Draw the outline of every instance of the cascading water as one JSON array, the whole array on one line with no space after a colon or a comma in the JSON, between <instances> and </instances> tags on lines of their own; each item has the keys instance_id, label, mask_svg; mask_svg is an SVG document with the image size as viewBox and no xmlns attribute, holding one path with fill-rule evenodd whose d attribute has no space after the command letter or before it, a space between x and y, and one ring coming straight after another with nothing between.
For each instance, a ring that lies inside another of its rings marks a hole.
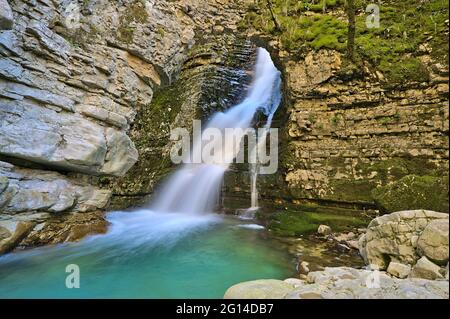
<instances>
[{"instance_id":1,"label":"cascading water","mask_svg":"<svg viewBox=\"0 0 450 319\"><path fill-rule=\"evenodd\" d=\"M159 193L157 199L152 205L153 210L163 212L204 213L213 211L217 203L224 174L232 161L237 155L240 148L220 142L217 148L220 154L214 155L222 160L214 163L202 162L198 164L194 164L191 156L186 164L170 178ZM258 51L254 78L247 95L243 101L224 112L219 112L214 115L203 132L210 128L219 129L225 136L225 129L229 128L240 129L249 129L256 114L260 109L267 117L264 133L260 139L257 147L265 146L267 133L272 121L273 116L280 102L280 73L274 65L269 54L265 49L259 48ZM199 152L207 138L203 134L195 139L192 154ZM252 175L252 207L257 207L256 175ZM257 167L253 167L253 171L257 174Z\"/></svg>"},{"instance_id":2,"label":"cascading water","mask_svg":"<svg viewBox=\"0 0 450 319\"><path fill-rule=\"evenodd\" d=\"M236 155L237 148L217 148L225 161L216 163L185 164L168 180L151 206L130 212L112 212L106 215L111 225L106 235L92 236L78 243L71 243L14 253L0 257L0 297L14 298L79 297L95 297L214 298L222 297L225 289L237 282L263 278L284 278L291 275L290 257L278 250L279 244L270 245L268 239L262 240L253 229L259 229L263 226L245 224L213 214L219 194L224 173ZM254 79L243 102L222 113L215 114L207 126L221 129L230 128L249 128L257 111L262 110L268 117L266 127L270 127L271 119L279 103L280 73L274 66L267 51L259 48ZM71 263L81 268L81 289L67 289L64 284L66 267ZM193 149L201 147L203 142L199 137L194 142Z\"/></svg>"}]
</instances>

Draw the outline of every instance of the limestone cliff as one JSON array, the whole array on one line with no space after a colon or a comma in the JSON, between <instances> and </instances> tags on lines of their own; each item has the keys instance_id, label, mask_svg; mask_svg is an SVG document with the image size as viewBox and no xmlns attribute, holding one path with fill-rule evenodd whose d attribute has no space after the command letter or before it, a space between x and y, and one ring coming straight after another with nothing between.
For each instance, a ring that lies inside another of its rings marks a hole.
<instances>
[{"instance_id":1,"label":"limestone cliff","mask_svg":"<svg viewBox=\"0 0 450 319\"><path fill-rule=\"evenodd\" d=\"M278 113L276 126L283 131L281 145L279 174L275 176L260 176L259 190L266 203L303 210L313 203L360 209L378 208L384 212L420 208L448 212L448 60L448 3L444 1L418 1L414 9L400 1L379 1L381 26L370 30L365 24L367 14L365 8L369 1L359 3L356 12L355 58L350 59L346 53L347 19L344 1L327 1L327 5L305 1L288 4L284 1L273 0L271 9L265 1L255 1L240 25L241 30L269 49L284 75L284 104ZM240 198L249 196L249 177L238 171L228 173L226 192L229 197Z\"/></svg>"}]
</instances>

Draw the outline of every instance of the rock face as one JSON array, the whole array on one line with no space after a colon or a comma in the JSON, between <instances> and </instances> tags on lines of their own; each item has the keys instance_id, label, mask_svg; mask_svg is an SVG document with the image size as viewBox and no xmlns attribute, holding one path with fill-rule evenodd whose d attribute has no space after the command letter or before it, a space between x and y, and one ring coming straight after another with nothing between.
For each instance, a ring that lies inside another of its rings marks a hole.
<instances>
[{"instance_id":1,"label":"rock face","mask_svg":"<svg viewBox=\"0 0 450 319\"><path fill-rule=\"evenodd\" d=\"M448 250L448 230L445 238L445 231L436 233L433 231L434 223L438 223L440 229L445 229L442 223L447 223L447 230L448 228L449 218L448 214L422 210L416 210L414 211L403 211L381 216L371 221L365 234L359 239L360 252L367 263L379 269L387 269L390 261L406 264L414 265L423 252L418 246L418 241L428 226L433 223L429 230L422 239L421 243L421 247L434 247L438 241ZM445 265L448 260L448 254L447 259L442 261ZM446 257L438 254L439 258Z\"/></svg>"},{"instance_id":2,"label":"rock face","mask_svg":"<svg viewBox=\"0 0 450 319\"><path fill-rule=\"evenodd\" d=\"M64 233L80 232L77 218L68 216L78 216L82 219L92 216L91 212L100 210L106 207L111 196L111 191L92 186L87 177L74 175L69 177L59 173L33 169L20 168L8 163L0 162L0 173L4 182L0 190L0 225L2 246L7 248L0 249L2 253L10 251L25 240L31 246L45 243L42 239L34 241L29 238L25 239L29 235L34 234L34 238L45 237L54 237L46 240L53 243L64 242L67 238L80 240L80 236L66 236L53 234L48 231L48 225L52 225L57 221L65 220ZM95 233L95 229L106 231L106 226L101 229L95 226L97 222L93 222L89 231L84 232L85 235ZM21 223L26 223L31 226L26 228L27 232L22 231L23 227ZM101 220L102 225L107 225L102 216L97 216L97 220Z\"/></svg>"},{"instance_id":3,"label":"rock face","mask_svg":"<svg viewBox=\"0 0 450 319\"><path fill-rule=\"evenodd\" d=\"M420 236L418 240L417 245L418 251L420 255L425 256L436 263L441 265L445 265L449 259L449 221L445 219L440 220L435 220L430 222L426 227Z\"/></svg>"},{"instance_id":4,"label":"rock face","mask_svg":"<svg viewBox=\"0 0 450 319\"><path fill-rule=\"evenodd\" d=\"M203 37L216 32L215 25L226 21L226 31L234 30L247 1L210 0L202 1L185 0L181 1L128 0L117 2L104 0L90 1L67 0L47 1L14 1L0 0L0 158L2 162L0 173L0 224L3 236L13 237L18 221L31 220L38 224L29 235L39 243L64 241L95 230L104 231L106 223L102 217L92 217L107 205L112 191L100 188L102 178L106 176L123 176L138 160L137 148L129 136L136 116L146 109L152 100L154 92L175 82L193 45ZM77 213L86 213L86 222L80 222L79 217L70 217ZM90 218L94 226L90 230L82 229ZM160 150L153 150L155 158L161 158ZM55 241L44 234L45 230L55 236ZM74 227L69 230L64 227L62 220ZM21 244L33 245L28 237ZM166 109L160 109L157 114L166 114ZM201 25L202 34L196 34Z\"/></svg>"},{"instance_id":5,"label":"rock face","mask_svg":"<svg viewBox=\"0 0 450 319\"><path fill-rule=\"evenodd\" d=\"M407 199L397 198L400 203L393 208L387 206L388 212L409 209L431 209L448 212L448 202L445 198L447 193L444 184L448 185L447 165L448 139L448 100L444 97L448 91L448 79L428 84L422 87L387 88L369 73L359 76L345 76L347 71L342 65L342 56L334 51L320 50L308 54L304 59L298 62L288 61L285 69L287 90L290 95L289 118L286 124L286 151L281 164L287 171L285 177L290 195L294 198L320 199L365 204L376 203L372 193L378 186L387 185L409 175L427 176L419 185L412 184L403 194L414 192L424 194L426 200L421 200L419 195L409 208ZM436 184L431 175L445 177L442 182ZM431 200L441 194L440 201ZM414 186L420 187L417 191Z\"/></svg>"},{"instance_id":6,"label":"rock face","mask_svg":"<svg viewBox=\"0 0 450 319\"><path fill-rule=\"evenodd\" d=\"M322 271L309 272L306 280L298 280L287 279L286 281L276 280L260 280L241 283L233 286L227 290L224 297L229 298L247 299L251 298L322 299L438 299L447 299L449 295L449 287L447 281L435 281L423 279L402 279L392 278L383 272L355 269L347 267L327 267Z\"/></svg>"},{"instance_id":7,"label":"rock face","mask_svg":"<svg viewBox=\"0 0 450 319\"><path fill-rule=\"evenodd\" d=\"M0 0L0 30L4 30L11 29L13 24L13 14L7 0Z\"/></svg>"},{"instance_id":8,"label":"rock face","mask_svg":"<svg viewBox=\"0 0 450 319\"><path fill-rule=\"evenodd\" d=\"M103 190L75 178L70 178L58 173L39 170L34 170L19 168L8 163L0 162L0 171L3 177L7 177L7 184L0 193L0 206L3 213L2 218L6 215L12 215L30 212L36 212L57 213L70 211L82 212L96 210L105 208L112 193L108 190Z\"/></svg>"},{"instance_id":9,"label":"rock face","mask_svg":"<svg viewBox=\"0 0 450 319\"><path fill-rule=\"evenodd\" d=\"M432 280L439 279L443 279L443 276L442 276L440 267L436 265L430 261L424 256L424 257L420 258L415 265L412 270L410 276L412 278L423 278Z\"/></svg>"},{"instance_id":10,"label":"rock face","mask_svg":"<svg viewBox=\"0 0 450 319\"><path fill-rule=\"evenodd\" d=\"M313 202L331 201L339 205L353 204L357 207L372 208L376 206L385 212L393 212L403 210L424 209L449 213L448 192L448 76L432 75L437 79L428 83L389 87L368 70L348 76L342 54L331 50L320 50L308 52L299 60L281 49L277 41L271 41L268 45L274 58L282 65L285 103L275 117L274 127L284 127L280 142L279 175L260 176L258 181L261 199L268 202L288 198L293 202L309 200ZM230 172L228 195L238 198L242 192L250 192L250 178L244 174L239 175ZM428 59L428 66L431 70L434 62Z\"/></svg>"},{"instance_id":11,"label":"rock face","mask_svg":"<svg viewBox=\"0 0 450 319\"><path fill-rule=\"evenodd\" d=\"M388 267L387 270L388 273L398 278L402 278L401 279L405 278L410 274L411 270L411 266L395 262L390 262Z\"/></svg>"}]
</instances>

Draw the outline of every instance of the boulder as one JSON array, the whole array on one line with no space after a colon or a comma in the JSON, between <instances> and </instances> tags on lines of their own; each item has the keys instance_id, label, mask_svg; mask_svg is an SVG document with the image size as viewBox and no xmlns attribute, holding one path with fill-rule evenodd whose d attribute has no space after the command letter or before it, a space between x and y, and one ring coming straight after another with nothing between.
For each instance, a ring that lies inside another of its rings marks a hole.
<instances>
[{"instance_id":1,"label":"boulder","mask_svg":"<svg viewBox=\"0 0 450 319\"><path fill-rule=\"evenodd\" d=\"M422 233L419 237L417 243L417 247L419 255L429 257L427 258L431 260L437 264L442 265L448 264L449 256L449 219L433 220L427 225Z\"/></svg>"},{"instance_id":2,"label":"boulder","mask_svg":"<svg viewBox=\"0 0 450 319\"><path fill-rule=\"evenodd\" d=\"M317 232L318 234L323 235L327 235L331 234L332 231L330 227L326 225L319 225Z\"/></svg>"},{"instance_id":3,"label":"boulder","mask_svg":"<svg viewBox=\"0 0 450 319\"><path fill-rule=\"evenodd\" d=\"M0 30L7 30L12 28L14 21L14 19L12 11L10 6L9 5L7 0L0 0Z\"/></svg>"},{"instance_id":4,"label":"boulder","mask_svg":"<svg viewBox=\"0 0 450 319\"><path fill-rule=\"evenodd\" d=\"M365 260L366 264L371 265L381 270L387 269L389 262L393 261L398 263L414 265L420 257L417 251L418 238L429 224L434 220L443 220L448 223L449 218L448 214L424 210L414 210L412 211L402 211L377 217L370 222L366 234L360 237L359 242L360 253Z\"/></svg>"},{"instance_id":5,"label":"boulder","mask_svg":"<svg viewBox=\"0 0 450 319\"><path fill-rule=\"evenodd\" d=\"M442 279L444 278L441 273L441 268L426 258L428 257L423 256L423 257L419 259L412 269L410 276L412 278L420 278L433 280L438 279Z\"/></svg>"},{"instance_id":6,"label":"boulder","mask_svg":"<svg viewBox=\"0 0 450 319\"><path fill-rule=\"evenodd\" d=\"M288 283L281 280L267 279L262 279L260 280L250 281L237 284L229 288L225 293L224 298L227 299L281 299L285 297L288 293L294 290L294 285Z\"/></svg>"},{"instance_id":7,"label":"boulder","mask_svg":"<svg viewBox=\"0 0 450 319\"><path fill-rule=\"evenodd\" d=\"M449 295L449 286L447 281L439 281L415 278L411 278L401 279L392 277L381 271L372 271L364 269L356 269L348 267L326 267L323 271L318 271L310 272L308 276L308 280L292 279L292 278L286 280L285 285L280 286L280 281L276 280L271 281L267 280L260 280L247 282L235 285L227 291L225 298L272 298L271 289L274 288L274 294L277 298L294 299L448 299ZM234 286L240 288L231 290Z\"/></svg>"},{"instance_id":8,"label":"boulder","mask_svg":"<svg viewBox=\"0 0 450 319\"><path fill-rule=\"evenodd\" d=\"M388 267L387 270L388 273L398 278L407 278L411 271L411 265L407 265L396 262L390 262Z\"/></svg>"}]
</instances>

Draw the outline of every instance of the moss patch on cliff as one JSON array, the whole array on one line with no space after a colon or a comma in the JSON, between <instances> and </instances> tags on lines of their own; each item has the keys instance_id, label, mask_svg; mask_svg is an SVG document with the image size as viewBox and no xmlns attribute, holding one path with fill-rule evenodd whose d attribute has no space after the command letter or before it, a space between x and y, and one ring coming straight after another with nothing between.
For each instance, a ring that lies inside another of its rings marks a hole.
<instances>
[{"instance_id":1,"label":"moss patch on cliff","mask_svg":"<svg viewBox=\"0 0 450 319\"><path fill-rule=\"evenodd\" d=\"M352 202L361 202L370 203L372 202L371 191L375 186L375 185L372 181L362 180L344 179L342 180L333 180L330 182L330 186L333 190L327 198L330 199L339 201Z\"/></svg>"},{"instance_id":2,"label":"moss patch on cliff","mask_svg":"<svg viewBox=\"0 0 450 319\"><path fill-rule=\"evenodd\" d=\"M424 82L429 81L429 73L418 56L429 47L429 52L434 59L445 64L448 58L448 49L447 24L449 6L447 0L415 1L393 1L378 3L380 11L380 27L368 28L366 22L369 13L365 12L366 7L374 2L367 0L359 0L355 2L356 14L355 63L359 64L362 60L370 62L373 68L381 72L390 84L397 84L407 82ZM310 49L317 50L321 48L333 49L344 52L346 48L347 36L347 18L345 1L335 0L310 1L282 0L271 0L269 1L258 1L251 7L249 12L239 25L243 29L252 28L279 39L283 48L294 54L301 54Z\"/></svg>"},{"instance_id":3,"label":"moss patch on cliff","mask_svg":"<svg viewBox=\"0 0 450 319\"><path fill-rule=\"evenodd\" d=\"M288 210L286 211L276 213L270 222L268 228L275 234L279 236L299 236L316 232L319 225L324 224L330 226L335 231L340 231L349 230L356 227L365 227L369 221L365 218L360 216L350 215L345 215L338 213L328 213L317 211L300 211Z\"/></svg>"},{"instance_id":4,"label":"moss patch on cliff","mask_svg":"<svg viewBox=\"0 0 450 319\"><path fill-rule=\"evenodd\" d=\"M448 198L449 186L449 180L448 176L441 177L431 176L427 176L407 175L399 180L373 190L372 194L375 201L385 212L392 212L404 210L419 209L425 209L449 213L449 202Z\"/></svg>"},{"instance_id":5,"label":"moss patch on cliff","mask_svg":"<svg viewBox=\"0 0 450 319\"><path fill-rule=\"evenodd\" d=\"M143 23L147 22L148 16L147 12L145 8L144 2L139 0L132 3L127 7L125 11L120 17L120 24L117 31L119 40L126 43L131 43L133 40L134 32L135 28L134 23Z\"/></svg>"},{"instance_id":6,"label":"moss patch on cliff","mask_svg":"<svg viewBox=\"0 0 450 319\"><path fill-rule=\"evenodd\" d=\"M411 174L422 176L423 175L430 175L437 176L444 172L440 171L436 165L425 158L415 157L397 157L371 163L364 163L360 162L354 167L357 173L363 176L373 175L375 173L374 179L384 183L392 179L398 179Z\"/></svg>"},{"instance_id":7,"label":"moss patch on cliff","mask_svg":"<svg viewBox=\"0 0 450 319\"><path fill-rule=\"evenodd\" d=\"M136 118L131 131L133 141L136 147L139 151L139 157L138 161L130 170L125 177L117 180L116 194L139 195L144 195L153 191L155 184L172 171L173 167L168 151L165 148L169 142L170 130L170 125L174 122L175 118L180 112L181 106L184 100L183 88L184 86L184 81L178 81L172 86L156 93L153 98L151 103L141 109Z\"/></svg>"}]
</instances>

